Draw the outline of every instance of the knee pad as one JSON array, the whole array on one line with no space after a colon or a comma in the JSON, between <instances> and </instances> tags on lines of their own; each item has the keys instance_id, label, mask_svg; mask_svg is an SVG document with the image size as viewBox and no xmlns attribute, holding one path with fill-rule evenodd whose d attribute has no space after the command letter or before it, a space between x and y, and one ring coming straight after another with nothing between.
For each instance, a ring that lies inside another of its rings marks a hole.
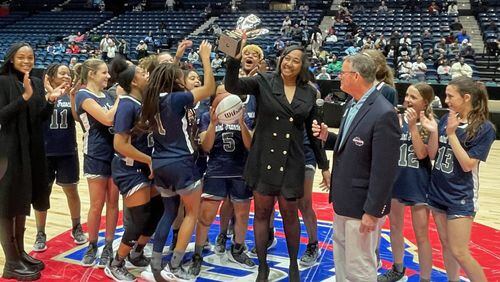
<instances>
[{"instance_id":1,"label":"knee pad","mask_svg":"<svg viewBox=\"0 0 500 282\"><path fill-rule=\"evenodd\" d=\"M130 220L127 225L123 236L121 242L128 246L133 247L136 241L143 233L144 228L146 225L150 217L151 211L150 203L134 207L128 208L128 214Z\"/></svg>"},{"instance_id":2,"label":"knee pad","mask_svg":"<svg viewBox=\"0 0 500 282\"><path fill-rule=\"evenodd\" d=\"M146 224L143 226L142 235L148 236L149 237L153 235L160 220L164 211L164 207L162 199L162 197L158 195L152 198L151 199L149 203L150 207L150 213L148 217L146 218L147 220Z\"/></svg>"}]
</instances>

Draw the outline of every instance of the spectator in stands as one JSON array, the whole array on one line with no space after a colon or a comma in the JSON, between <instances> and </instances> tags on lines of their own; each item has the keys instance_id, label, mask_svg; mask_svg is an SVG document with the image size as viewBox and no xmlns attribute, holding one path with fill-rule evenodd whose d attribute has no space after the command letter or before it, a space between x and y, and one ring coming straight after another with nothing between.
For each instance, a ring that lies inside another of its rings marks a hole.
<instances>
[{"instance_id":1,"label":"spectator in stands","mask_svg":"<svg viewBox=\"0 0 500 282\"><path fill-rule=\"evenodd\" d=\"M74 41L74 42L78 43L82 43L81 42L85 41L88 36L88 33L81 34L83 33L79 32L78 32L76 37Z\"/></svg>"},{"instance_id":2,"label":"spectator in stands","mask_svg":"<svg viewBox=\"0 0 500 282\"><path fill-rule=\"evenodd\" d=\"M468 40L467 41L466 43L470 42L470 36L468 35L466 30L464 29L462 29L457 35L457 39L459 44L464 44L464 40Z\"/></svg>"},{"instance_id":3,"label":"spectator in stands","mask_svg":"<svg viewBox=\"0 0 500 282\"><path fill-rule=\"evenodd\" d=\"M293 41L299 43L301 42L302 38L302 32L303 28L296 23L295 23L291 29L290 33Z\"/></svg>"},{"instance_id":4,"label":"spectator in stands","mask_svg":"<svg viewBox=\"0 0 500 282\"><path fill-rule=\"evenodd\" d=\"M273 45L274 50L276 51L276 57L278 57L282 54L281 53L285 47L285 43L283 41L281 37L278 37L275 41Z\"/></svg>"},{"instance_id":5,"label":"spectator in stands","mask_svg":"<svg viewBox=\"0 0 500 282\"><path fill-rule=\"evenodd\" d=\"M420 42L418 42L415 47L415 48L412 49L411 54L411 58L415 59L415 60L419 57L423 57L424 55L424 51Z\"/></svg>"},{"instance_id":6,"label":"spectator in stands","mask_svg":"<svg viewBox=\"0 0 500 282\"><path fill-rule=\"evenodd\" d=\"M303 15L307 15L309 10L309 8L307 4L303 3L299 6L299 9L300 13L305 14Z\"/></svg>"},{"instance_id":7,"label":"spectator in stands","mask_svg":"<svg viewBox=\"0 0 500 282\"><path fill-rule=\"evenodd\" d=\"M55 50L55 47L50 43L49 43L46 48L46 52L49 54L53 54Z\"/></svg>"},{"instance_id":8,"label":"spectator in stands","mask_svg":"<svg viewBox=\"0 0 500 282\"><path fill-rule=\"evenodd\" d=\"M385 5L385 1L381 1L381 3L379 7L377 9L377 13L380 14L384 14L388 12L388 8L386 4Z\"/></svg>"},{"instance_id":9,"label":"spectator in stands","mask_svg":"<svg viewBox=\"0 0 500 282\"><path fill-rule=\"evenodd\" d=\"M188 62L191 64L195 64L193 63L199 62L199 54L193 49L192 48L188 54Z\"/></svg>"},{"instance_id":10,"label":"spectator in stands","mask_svg":"<svg viewBox=\"0 0 500 282\"><path fill-rule=\"evenodd\" d=\"M326 38L325 41L331 43L339 42L338 41L338 39L335 33L329 33Z\"/></svg>"},{"instance_id":11,"label":"spectator in stands","mask_svg":"<svg viewBox=\"0 0 500 282\"><path fill-rule=\"evenodd\" d=\"M342 68L342 61L338 60L337 61L337 57L335 54L331 54L329 58L328 57L327 72L331 74L338 75L340 72Z\"/></svg>"},{"instance_id":12,"label":"spectator in stands","mask_svg":"<svg viewBox=\"0 0 500 282\"><path fill-rule=\"evenodd\" d=\"M409 56L404 56L399 62L397 67L399 76L397 76L401 79L409 79L412 75L412 64L409 59L410 59Z\"/></svg>"},{"instance_id":13,"label":"spectator in stands","mask_svg":"<svg viewBox=\"0 0 500 282\"><path fill-rule=\"evenodd\" d=\"M292 24L291 20L289 16L286 16L282 23L281 33L286 37L288 37L290 33Z\"/></svg>"},{"instance_id":14,"label":"spectator in stands","mask_svg":"<svg viewBox=\"0 0 500 282\"><path fill-rule=\"evenodd\" d=\"M320 47L319 50L318 58L322 64L326 64L327 60L327 59L329 56L329 52Z\"/></svg>"},{"instance_id":15,"label":"spectator in stands","mask_svg":"<svg viewBox=\"0 0 500 282\"><path fill-rule=\"evenodd\" d=\"M166 0L165 3L165 5L168 11L172 11L174 10L174 6L175 2L174 0Z\"/></svg>"},{"instance_id":16,"label":"spectator in stands","mask_svg":"<svg viewBox=\"0 0 500 282\"><path fill-rule=\"evenodd\" d=\"M437 58L434 62L434 68L436 68L437 69L444 59L445 61L446 59L446 55L443 53L439 53L438 57Z\"/></svg>"},{"instance_id":17,"label":"spectator in stands","mask_svg":"<svg viewBox=\"0 0 500 282\"><path fill-rule=\"evenodd\" d=\"M311 38L310 40L312 53L313 57L317 57L319 53L319 48L322 46L323 42L323 37L321 31L317 25L316 24L313 28Z\"/></svg>"},{"instance_id":18,"label":"spectator in stands","mask_svg":"<svg viewBox=\"0 0 500 282\"><path fill-rule=\"evenodd\" d=\"M471 67L466 63L463 57L460 57L458 62L454 63L451 67L450 73L452 79L462 76L472 77L473 71Z\"/></svg>"},{"instance_id":19,"label":"spectator in stands","mask_svg":"<svg viewBox=\"0 0 500 282\"><path fill-rule=\"evenodd\" d=\"M102 59L106 61L107 59L107 50L109 45L109 41L112 40L109 38L109 34L105 34L105 35L101 40L99 45L99 49L101 53Z\"/></svg>"},{"instance_id":20,"label":"spectator in stands","mask_svg":"<svg viewBox=\"0 0 500 282\"><path fill-rule=\"evenodd\" d=\"M453 43L456 39L456 38L453 32L449 32L451 33L445 38L446 40L446 44L448 45Z\"/></svg>"},{"instance_id":21,"label":"spectator in stands","mask_svg":"<svg viewBox=\"0 0 500 282\"><path fill-rule=\"evenodd\" d=\"M108 61L110 61L114 59L116 55L117 49L117 47L113 40L111 41L108 47L108 54L107 52Z\"/></svg>"},{"instance_id":22,"label":"spectator in stands","mask_svg":"<svg viewBox=\"0 0 500 282\"><path fill-rule=\"evenodd\" d=\"M425 75L427 71L427 67L423 60L423 59L420 55L418 58L417 56L417 61L412 64L412 71L413 77L419 80L420 81L425 81Z\"/></svg>"},{"instance_id":23,"label":"spectator in stands","mask_svg":"<svg viewBox=\"0 0 500 282\"><path fill-rule=\"evenodd\" d=\"M459 31L461 31L463 28L462 24L459 22L459 18L457 17L453 23L449 25L450 30L455 34Z\"/></svg>"},{"instance_id":24,"label":"spectator in stands","mask_svg":"<svg viewBox=\"0 0 500 282\"><path fill-rule=\"evenodd\" d=\"M215 36L220 36L218 35L222 34L222 30L220 26L219 25L214 23L212 26L212 31Z\"/></svg>"},{"instance_id":25,"label":"spectator in stands","mask_svg":"<svg viewBox=\"0 0 500 282\"><path fill-rule=\"evenodd\" d=\"M358 47L356 47L352 45L348 47L345 51L345 52L348 56L353 55L359 52L360 48Z\"/></svg>"},{"instance_id":26,"label":"spectator in stands","mask_svg":"<svg viewBox=\"0 0 500 282\"><path fill-rule=\"evenodd\" d=\"M125 58L127 58L127 55L129 51L129 47L128 44L125 39L121 39L120 41L119 39L118 52L118 53L122 55Z\"/></svg>"},{"instance_id":27,"label":"spectator in stands","mask_svg":"<svg viewBox=\"0 0 500 282\"><path fill-rule=\"evenodd\" d=\"M142 59L143 58L148 56L148 46L142 39L136 47L136 51L138 52L137 59L138 60Z\"/></svg>"},{"instance_id":28,"label":"spectator in stands","mask_svg":"<svg viewBox=\"0 0 500 282\"><path fill-rule=\"evenodd\" d=\"M447 54L448 52L448 47L446 43L446 38L442 37L439 42L435 44L434 49L435 51L439 51L441 53Z\"/></svg>"},{"instance_id":29,"label":"spectator in stands","mask_svg":"<svg viewBox=\"0 0 500 282\"><path fill-rule=\"evenodd\" d=\"M406 56L410 57L411 55L411 49L407 43L403 43L398 49L398 51L399 57L403 57Z\"/></svg>"},{"instance_id":30,"label":"spectator in stands","mask_svg":"<svg viewBox=\"0 0 500 282\"><path fill-rule=\"evenodd\" d=\"M76 57L71 57L68 67L71 70L69 71L73 71L75 66L78 62L78 58Z\"/></svg>"},{"instance_id":31,"label":"spectator in stands","mask_svg":"<svg viewBox=\"0 0 500 282\"><path fill-rule=\"evenodd\" d=\"M485 31L488 32L496 32L494 33L498 32L498 28L497 25L494 20L490 20L488 25L486 26Z\"/></svg>"},{"instance_id":32,"label":"spectator in stands","mask_svg":"<svg viewBox=\"0 0 500 282\"><path fill-rule=\"evenodd\" d=\"M352 9L352 11L354 14L357 13L363 13L365 12L365 8L363 4L361 2L357 2L359 3L356 3Z\"/></svg>"},{"instance_id":33,"label":"spectator in stands","mask_svg":"<svg viewBox=\"0 0 500 282\"><path fill-rule=\"evenodd\" d=\"M62 54L66 53L66 47L64 46L62 42L59 43L59 44L55 46L53 54Z\"/></svg>"},{"instance_id":34,"label":"spectator in stands","mask_svg":"<svg viewBox=\"0 0 500 282\"><path fill-rule=\"evenodd\" d=\"M439 65L437 69L437 74L439 75L440 79L443 79L443 77L451 75L450 74L451 67L449 65L447 60L446 59L442 59L441 61L440 59Z\"/></svg>"},{"instance_id":35,"label":"spectator in stands","mask_svg":"<svg viewBox=\"0 0 500 282\"><path fill-rule=\"evenodd\" d=\"M216 53L214 58L211 62L211 65L212 69L217 70L222 67L223 60L220 57L218 53Z\"/></svg>"},{"instance_id":36,"label":"spectator in stands","mask_svg":"<svg viewBox=\"0 0 500 282\"><path fill-rule=\"evenodd\" d=\"M299 23L300 26L306 28L308 24L308 23L307 19L305 15L303 15Z\"/></svg>"},{"instance_id":37,"label":"spectator in stands","mask_svg":"<svg viewBox=\"0 0 500 282\"><path fill-rule=\"evenodd\" d=\"M458 14L458 6L456 1L452 1L448 6L447 14L448 13L450 15L454 15Z\"/></svg>"},{"instance_id":38,"label":"spectator in stands","mask_svg":"<svg viewBox=\"0 0 500 282\"><path fill-rule=\"evenodd\" d=\"M465 58L468 59L474 59L475 54L475 50L472 48L472 44L469 43L464 46L466 47L462 47L462 48L459 54L460 54L460 56Z\"/></svg>"},{"instance_id":39,"label":"spectator in stands","mask_svg":"<svg viewBox=\"0 0 500 282\"><path fill-rule=\"evenodd\" d=\"M424 55L424 60L427 62L434 62L436 59L437 58L433 48L429 48L429 50Z\"/></svg>"},{"instance_id":40,"label":"spectator in stands","mask_svg":"<svg viewBox=\"0 0 500 282\"><path fill-rule=\"evenodd\" d=\"M149 31L147 35L144 37L143 41L148 44L154 43L153 42L153 40L152 31Z\"/></svg>"},{"instance_id":41,"label":"spectator in stands","mask_svg":"<svg viewBox=\"0 0 500 282\"><path fill-rule=\"evenodd\" d=\"M72 54L79 54L80 52L80 47L74 42L73 41L70 45L67 53Z\"/></svg>"},{"instance_id":42,"label":"spectator in stands","mask_svg":"<svg viewBox=\"0 0 500 282\"><path fill-rule=\"evenodd\" d=\"M375 49L382 49L382 51L385 47L387 43L386 38L385 40L384 34L381 34L375 41L375 45L374 43Z\"/></svg>"},{"instance_id":43,"label":"spectator in stands","mask_svg":"<svg viewBox=\"0 0 500 282\"><path fill-rule=\"evenodd\" d=\"M330 80L331 78L330 74L327 73L327 71L326 67L321 67L321 71L320 72L316 77L317 80Z\"/></svg>"},{"instance_id":44,"label":"spectator in stands","mask_svg":"<svg viewBox=\"0 0 500 282\"><path fill-rule=\"evenodd\" d=\"M159 25L158 30L160 32L166 32L166 25L165 21L161 21Z\"/></svg>"},{"instance_id":45,"label":"spectator in stands","mask_svg":"<svg viewBox=\"0 0 500 282\"><path fill-rule=\"evenodd\" d=\"M432 15L437 15L439 14L441 9L440 8L436 3L435 1L432 1L428 8L428 12Z\"/></svg>"},{"instance_id":46,"label":"spectator in stands","mask_svg":"<svg viewBox=\"0 0 500 282\"><path fill-rule=\"evenodd\" d=\"M374 49L374 42L373 42L371 37L369 36L368 36L363 39L363 44L362 48L363 50L366 49Z\"/></svg>"},{"instance_id":47,"label":"spectator in stands","mask_svg":"<svg viewBox=\"0 0 500 282\"><path fill-rule=\"evenodd\" d=\"M432 34L429 29L425 29L422 35L422 39L425 39L423 40L427 39L432 40Z\"/></svg>"},{"instance_id":48,"label":"spectator in stands","mask_svg":"<svg viewBox=\"0 0 500 282\"><path fill-rule=\"evenodd\" d=\"M68 41L66 42L70 43L74 42L76 37L78 36L74 34L71 34L63 38L63 41Z\"/></svg>"},{"instance_id":49,"label":"spectator in stands","mask_svg":"<svg viewBox=\"0 0 500 282\"><path fill-rule=\"evenodd\" d=\"M399 40L399 44L402 45L406 43L408 45L406 46L411 46L412 42L411 38L409 37L409 33L404 33L402 38Z\"/></svg>"}]
</instances>

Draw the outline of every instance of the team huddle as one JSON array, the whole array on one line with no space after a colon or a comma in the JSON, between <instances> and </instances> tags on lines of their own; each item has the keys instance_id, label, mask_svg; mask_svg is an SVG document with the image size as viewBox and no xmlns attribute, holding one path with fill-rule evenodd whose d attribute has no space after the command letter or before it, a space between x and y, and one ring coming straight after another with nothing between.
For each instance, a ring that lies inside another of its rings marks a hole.
<instances>
[{"instance_id":1,"label":"team huddle","mask_svg":"<svg viewBox=\"0 0 500 282\"><path fill-rule=\"evenodd\" d=\"M216 85L210 62L211 44L204 40L198 48L203 67L203 84L196 71L180 69L179 62L185 49L191 47L192 41L182 41L175 56L165 53L143 58L137 65L117 57L109 65L99 59L90 59L70 70L64 63L48 66L43 81L47 102L43 128L49 186L44 195L49 198L53 181L62 186L67 197L73 226L71 235L77 245L89 242L81 263L83 267L100 266L107 276L116 281L135 281L136 277L127 270L126 261L137 267L144 267L141 277L149 281L182 281L195 279L201 274L204 250L212 250L219 255L227 255L230 262L247 269L258 269L257 281L268 281L267 251L276 244L273 225L274 205L278 202L282 213L290 260L289 281L301 281L298 266L307 267L314 265L319 257L316 216L312 207L312 187L316 166L322 170L321 187L330 189L330 172L325 150L348 143L342 127L349 127L361 105L385 96L384 107L396 105L397 97L379 77L369 82L368 94L360 100L349 102L339 136L327 132L327 126L316 123L318 112L314 102L320 96L319 91L303 72L308 70L305 50L293 47L286 49L279 60L277 75L263 74L260 69L264 54L260 47L252 45L243 46L239 59L230 58L224 83ZM397 281L404 276L404 208L411 205L412 223L417 239L421 281L431 281L432 251L427 233L431 210L438 228L449 281L458 281L460 267L472 278L482 281L484 274L467 247L472 221L477 211L478 173L479 161L485 161L495 137L495 127L488 121L487 94L484 87L465 77L455 79L446 88L446 101L451 111L437 122L432 111L433 89L425 83L412 84L407 90L404 102L405 111L398 114L391 108L390 121L399 122L392 133L397 137L398 170L392 190L390 211L384 206L379 219L389 213L394 264L392 269L378 277L378 281ZM3 277L39 278L43 263L14 249L10 252L2 240L8 263ZM88 239L80 225L80 201L77 189L79 167L75 125L78 121L83 129L83 171L89 187L90 205L87 221ZM42 82L29 78L17 64L33 60L33 51L28 44L17 44L11 53L12 73L17 73L27 101L40 89ZM373 75L382 68L375 57L379 54L369 52L347 57L340 76L343 90L348 89L350 76L365 76L362 64L372 63ZM47 205L35 206L38 234L33 249L38 252L46 251L45 223L48 209ZM124 200L124 232L118 250L112 250L118 215L119 194ZM217 108L225 99L235 101L244 108L237 116L222 120ZM245 244L252 198L255 202L254 229L257 246L251 249ZM302 214L309 238L306 251L298 258L299 229L298 209ZM363 281L350 276L349 262L339 262L337 281ZM220 232L213 246L208 240L208 230L220 212ZM105 246L98 256L98 235L105 203ZM194 253L189 265L182 263L193 232L196 236ZM165 262L163 250L171 231L173 239L169 246L170 259ZM144 247L152 240L152 257L145 257ZM352 141L359 149L367 142L356 137ZM361 233L378 232L369 223ZM2 112L0 123L8 121ZM251 257L258 257L258 266Z\"/></svg>"}]
</instances>

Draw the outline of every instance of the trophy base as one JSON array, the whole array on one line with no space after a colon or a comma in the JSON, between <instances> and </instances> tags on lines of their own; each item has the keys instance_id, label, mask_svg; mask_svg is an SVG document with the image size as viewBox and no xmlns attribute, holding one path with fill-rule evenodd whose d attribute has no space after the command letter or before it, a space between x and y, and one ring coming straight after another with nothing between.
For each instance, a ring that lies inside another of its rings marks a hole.
<instances>
[{"instance_id":1,"label":"trophy base","mask_svg":"<svg viewBox=\"0 0 500 282\"><path fill-rule=\"evenodd\" d=\"M239 54L241 45L241 39L237 39L225 34L221 34L219 40L218 46L218 50L224 53L229 56L233 57L234 58Z\"/></svg>"}]
</instances>

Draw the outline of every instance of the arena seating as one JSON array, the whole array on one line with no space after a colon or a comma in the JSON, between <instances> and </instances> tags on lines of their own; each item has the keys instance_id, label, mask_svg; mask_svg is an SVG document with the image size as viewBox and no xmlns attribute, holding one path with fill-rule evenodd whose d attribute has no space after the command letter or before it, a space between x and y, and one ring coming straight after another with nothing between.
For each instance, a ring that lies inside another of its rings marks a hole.
<instances>
[{"instance_id":1,"label":"arena seating","mask_svg":"<svg viewBox=\"0 0 500 282\"><path fill-rule=\"evenodd\" d=\"M15 34L43 34L51 36L59 36L61 37L78 32L84 32L112 17L112 12L97 13L93 11L63 11L61 12L42 12L26 18L8 26L3 32Z\"/></svg>"},{"instance_id":2,"label":"arena seating","mask_svg":"<svg viewBox=\"0 0 500 282\"><path fill-rule=\"evenodd\" d=\"M0 30L9 25L16 22L21 20L29 16L30 15L29 12L13 12L8 15L9 16L1 17L0 18Z\"/></svg>"}]
</instances>

